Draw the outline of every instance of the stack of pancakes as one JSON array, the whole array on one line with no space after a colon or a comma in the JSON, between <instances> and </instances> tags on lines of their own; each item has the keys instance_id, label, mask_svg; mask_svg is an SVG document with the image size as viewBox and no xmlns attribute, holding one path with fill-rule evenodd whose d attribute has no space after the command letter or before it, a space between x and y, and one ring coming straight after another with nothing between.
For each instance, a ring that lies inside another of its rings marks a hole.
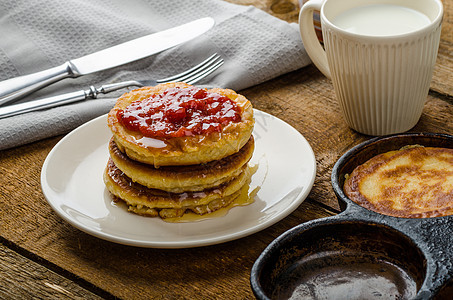
<instances>
[{"instance_id":1,"label":"stack of pancakes","mask_svg":"<svg viewBox=\"0 0 453 300\"><path fill-rule=\"evenodd\" d=\"M251 173L248 163L254 151L254 142L252 134L254 124L252 104L244 97L228 89L211 89L206 92L228 97L240 110L240 120L220 125L221 130L200 134L187 134L182 136L172 137L158 135L154 136L128 128L118 119L118 112L132 107L141 107L137 103L148 99L154 95L159 95L171 89L195 88L183 83L168 83L134 90L120 97L108 116L108 124L113 134L109 147L110 157L104 175L105 186L115 198L126 203L129 211L146 216L166 218L182 217L188 210L198 214L205 214L227 206L239 196L242 187L250 181ZM138 108L137 114L141 113Z\"/></svg>"}]
</instances>

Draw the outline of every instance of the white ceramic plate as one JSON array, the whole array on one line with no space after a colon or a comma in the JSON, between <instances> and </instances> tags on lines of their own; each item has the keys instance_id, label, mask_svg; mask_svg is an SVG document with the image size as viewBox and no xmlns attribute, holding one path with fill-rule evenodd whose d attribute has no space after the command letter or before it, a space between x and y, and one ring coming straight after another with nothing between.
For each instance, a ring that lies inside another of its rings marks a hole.
<instances>
[{"instance_id":1,"label":"white ceramic plate","mask_svg":"<svg viewBox=\"0 0 453 300\"><path fill-rule=\"evenodd\" d=\"M313 185L316 172L316 163L313 151L304 137L291 126L279 119L261 111L255 110L255 123L254 135L256 143L255 150L251 163L258 164L258 171L252 176L251 189L260 186L254 202L248 206L234 207L225 216L191 223L167 223L158 218L143 217L128 212L120 205L114 204L101 178L109 156L107 146L111 133L107 126L106 115L97 118L77 128L62 139L50 152L43 165L41 176L42 190L48 202L57 214L77 228L94 236L117 243L143 247L166 248L181 248L211 245L237 239L259 231L281 220L297 208L308 195Z\"/></svg>"}]
</instances>

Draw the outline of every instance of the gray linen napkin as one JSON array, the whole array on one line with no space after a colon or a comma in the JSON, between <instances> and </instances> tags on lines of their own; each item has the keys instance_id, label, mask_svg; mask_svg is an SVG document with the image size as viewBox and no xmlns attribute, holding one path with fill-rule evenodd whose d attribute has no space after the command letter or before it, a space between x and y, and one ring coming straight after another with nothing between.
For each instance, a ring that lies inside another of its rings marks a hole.
<instances>
[{"instance_id":1,"label":"gray linen napkin","mask_svg":"<svg viewBox=\"0 0 453 300\"><path fill-rule=\"evenodd\" d=\"M194 65L215 52L219 53L226 62L220 69L199 84L233 89L238 91L308 65L310 61L301 43L297 24L289 24L253 7L236 5L219 0L75 0L2 0L0 4L0 80L6 79L39 71L62 64L66 61L145 35L179 25L202 17L211 16L217 21L215 27L200 37L174 48L138 61L119 67L74 79L66 79L24 98L17 103L87 88L91 85L99 86L107 83L137 79L157 79L178 73ZM0 119L0 150L21 145L49 137L65 133L98 116L106 113L114 106L115 98L126 90L96 99L8 118Z\"/></svg>"}]
</instances>

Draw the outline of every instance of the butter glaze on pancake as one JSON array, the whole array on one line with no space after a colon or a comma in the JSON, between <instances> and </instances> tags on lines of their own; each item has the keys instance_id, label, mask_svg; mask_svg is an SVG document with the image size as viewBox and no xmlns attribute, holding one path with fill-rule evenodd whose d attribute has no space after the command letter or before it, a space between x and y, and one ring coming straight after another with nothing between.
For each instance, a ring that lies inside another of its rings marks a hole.
<instances>
[{"instance_id":1,"label":"butter glaze on pancake","mask_svg":"<svg viewBox=\"0 0 453 300\"><path fill-rule=\"evenodd\" d=\"M158 85L154 87L147 87L134 90L121 96L112 110L108 113L108 124L113 134L116 143L122 152L126 153L131 158L137 161L157 166L180 165L187 165L198 164L221 159L238 151L247 143L250 137L254 126L253 111L251 103L243 96L229 89L211 89L207 92L217 93L234 101L239 107L241 111L241 121L236 123L230 123L222 128L221 132L215 132L205 135L200 135L170 138L159 138L145 137L139 132L129 130L120 123L117 118L117 112L124 109L130 104L135 101L142 101L148 98L153 94L157 94L162 93L169 88L178 87L191 87L184 83L168 83Z\"/></svg>"},{"instance_id":2,"label":"butter glaze on pancake","mask_svg":"<svg viewBox=\"0 0 453 300\"><path fill-rule=\"evenodd\" d=\"M344 190L346 195L353 201L366 208L382 214L398 217L413 218L439 217L453 214L453 149L429 147L410 147L400 150L387 152L376 156L356 168L345 181Z\"/></svg>"},{"instance_id":3,"label":"butter glaze on pancake","mask_svg":"<svg viewBox=\"0 0 453 300\"><path fill-rule=\"evenodd\" d=\"M109 144L109 148L110 156L117 167L127 175L131 180L149 188L158 189L169 192L178 193L192 191L200 191L217 186L231 180L239 175L252 156L254 149L254 141L252 135L248 142L240 151L222 159L198 165L178 166L165 166L157 168L153 166L135 161L129 158L121 152L112 139Z\"/></svg>"},{"instance_id":4,"label":"butter glaze on pancake","mask_svg":"<svg viewBox=\"0 0 453 300\"><path fill-rule=\"evenodd\" d=\"M129 210L141 214L150 216L171 217L175 217L189 209L197 213L204 211L209 212L210 206L221 208L222 202L226 206L234 200L239 194L242 187L250 180L251 172L249 167L245 165L240 175L232 180L217 187L198 192L170 193L155 189L151 189L134 182L115 166L112 159L109 159L104 174L104 182L107 188L110 192L114 196L122 200L129 206Z\"/></svg>"}]
</instances>

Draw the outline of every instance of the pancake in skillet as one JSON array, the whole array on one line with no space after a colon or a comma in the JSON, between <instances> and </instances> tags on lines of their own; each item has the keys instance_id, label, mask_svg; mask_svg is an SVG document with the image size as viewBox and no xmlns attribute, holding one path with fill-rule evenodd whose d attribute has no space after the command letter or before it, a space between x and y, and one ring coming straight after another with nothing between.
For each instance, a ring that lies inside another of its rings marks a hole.
<instances>
[{"instance_id":1,"label":"pancake in skillet","mask_svg":"<svg viewBox=\"0 0 453 300\"><path fill-rule=\"evenodd\" d=\"M382 214L398 217L411 218L420 218L444 216L453 214L453 149L430 147L413 146L377 155L355 169L345 181L344 189L345 193L350 199L364 207Z\"/></svg>"}]
</instances>

